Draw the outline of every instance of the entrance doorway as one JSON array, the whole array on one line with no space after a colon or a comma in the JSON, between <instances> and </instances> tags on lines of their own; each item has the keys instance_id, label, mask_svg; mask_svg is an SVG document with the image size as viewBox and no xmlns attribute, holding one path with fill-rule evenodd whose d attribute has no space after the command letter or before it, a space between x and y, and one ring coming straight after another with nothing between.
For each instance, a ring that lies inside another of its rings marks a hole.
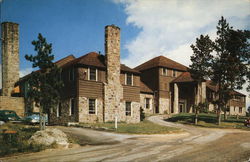
<instances>
[{"instance_id":1,"label":"entrance doorway","mask_svg":"<svg viewBox=\"0 0 250 162\"><path fill-rule=\"evenodd\" d=\"M179 103L179 113L185 113L186 112L185 103Z\"/></svg>"}]
</instances>

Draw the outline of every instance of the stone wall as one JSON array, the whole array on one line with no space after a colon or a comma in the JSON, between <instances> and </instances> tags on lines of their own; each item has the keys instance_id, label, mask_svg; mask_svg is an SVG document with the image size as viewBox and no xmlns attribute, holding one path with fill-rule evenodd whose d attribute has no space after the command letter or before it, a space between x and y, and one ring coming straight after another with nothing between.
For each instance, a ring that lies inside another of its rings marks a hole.
<instances>
[{"instance_id":1,"label":"stone wall","mask_svg":"<svg viewBox=\"0 0 250 162\"><path fill-rule=\"evenodd\" d=\"M92 123L103 122L103 99L101 98L96 99L96 113L94 114L89 114L89 109L88 98L84 97L79 97L79 122L86 123Z\"/></svg>"},{"instance_id":2,"label":"stone wall","mask_svg":"<svg viewBox=\"0 0 250 162\"><path fill-rule=\"evenodd\" d=\"M19 33L18 24L13 23L9 22L5 22L1 24L2 26L2 95L5 96L11 96L11 94L14 88L14 84L19 80Z\"/></svg>"},{"instance_id":3,"label":"stone wall","mask_svg":"<svg viewBox=\"0 0 250 162\"><path fill-rule=\"evenodd\" d=\"M139 123L140 121L140 103L138 102L131 102L131 116L127 116L125 115L125 121L128 123ZM125 114L125 112L123 113Z\"/></svg>"},{"instance_id":4,"label":"stone wall","mask_svg":"<svg viewBox=\"0 0 250 162\"><path fill-rule=\"evenodd\" d=\"M119 117L123 115L123 107L121 102L123 98L123 90L122 86L120 82L120 29L114 25L110 25L105 27L105 49L107 68L107 83L104 87L104 104L105 122L110 121L114 121L116 116L119 114Z\"/></svg>"},{"instance_id":5,"label":"stone wall","mask_svg":"<svg viewBox=\"0 0 250 162\"><path fill-rule=\"evenodd\" d=\"M154 104L154 98L153 94L145 94L141 93L140 96L140 105L142 109L143 107L144 113L149 114L154 114L154 107L155 109ZM145 98L150 98L151 99L150 102L151 100L150 107L151 108L145 108Z\"/></svg>"},{"instance_id":6,"label":"stone wall","mask_svg":"<svg viewBox=\"0 0 250 162\"><path fill-rule=\"evenodd\" d=\"M236 106L230 106L229 114L231 115L235 115L246 116L246 107L241 107L242 111L242 112L239 111L240 107Z\"/></svg>"},{"instance_id":7,"label":"stone wall","mask_svg":"<svg viewBox=\"0 0 250 162\"><path fill-rule=\"evenodd\" d=\"M65 100L61 101L61 115L59 116L57 116L57 107L55 108L51 111L50 120L51 124L65 125L69 123L70 122L78 122L78 117L79 119L78 112L77 104L74 105L76 105L75 108L74 114L70 115L69 116L70 100L69 98L67 99L63 99Z\"/></svg>"},{"instance_id":8,"label":"stone wall","mask_svg":"<svg viewBox=\"0 0 250 162\"><path fill-rule=\"evenodd\" d=\"M12 97L4 96L0 96L0 110L14 110L17 114L18 115L21 117L25 116L24 115L25 107L24 98L22 97Z\"/></svg>"},{"instance_id":9,"label":"stone wall","mask_svg":"<svg viewBox=\"0 0 250 162\"><path fill-rule=\"evenodd\" d=\"M170 100L171 99L163 98L159 98L159 113L162 114L170 114L170 102L169 104Z\"/></svg>"}]
</instances>

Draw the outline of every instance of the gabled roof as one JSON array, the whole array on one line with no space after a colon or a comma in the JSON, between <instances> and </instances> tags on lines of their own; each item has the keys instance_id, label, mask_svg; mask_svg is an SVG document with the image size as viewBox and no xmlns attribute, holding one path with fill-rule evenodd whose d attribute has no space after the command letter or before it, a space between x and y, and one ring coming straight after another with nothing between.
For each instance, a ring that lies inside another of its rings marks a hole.
<instances>
[{"instance_id":1,"label":"gabled roof","mask_svg":"<svg viewBox=\"0 0 250 162\"><path fill-rule=\"evenodd\" d=\"M144 82L140 81L140 92L151 93L153 93L153 90L148 87Z\"/></svg>"},{"instance_id":2,"label":"gabled roof","mask_svg":"<svg viewBox=\"0 0 250 162\"><path fill-rule=\"evenodd\" d=\"M59 67L61 67L67 63L75 59L76 58L72 55L69 55L55 62L55 64Z\"/></svg>"},{"instance_id":3,"label":"gabled roof","mask_svg":"<svg viewBox=\"0 0 250 162\"><path fill-rule=\"evenodd\" d=\"M106 59L104 55L99 54L95 52L89 52L91 53L87 53L87 54L80 57L71 61L63 66L62 66L63 68L66 67L73 65L84 65L97 67L102 68L106 68L106 66L105 59ZM140 73L136 70L132 69L127 66L123 64L121 64L121 71L135 73Z\"/></svg>"},{"instance_id":4,"label":"gabled roof","mask_svg":"<svg viewBox=\"0 0 250 162\"><path fill-rule=\"evenodd\" d=\"M187 71L188 69L187 67L170 59L163 56L160 56L156 57L134 68L137 69L135 70L141 71L156 67L164 67L172 69L174 69L182 71Z\"/></svg>"},{"instance_id":5,"label":"gabled roof","mask_svg":"<svg viewBox=\"0 0 250 162\"><path fill-rule=\"evenodd\" d=\"M194 82L195 81L192 77L190 73L191 72L183 72L183 73L172 81L172 83L176 83L187 82Z\"/></svg>"}]
</instances>

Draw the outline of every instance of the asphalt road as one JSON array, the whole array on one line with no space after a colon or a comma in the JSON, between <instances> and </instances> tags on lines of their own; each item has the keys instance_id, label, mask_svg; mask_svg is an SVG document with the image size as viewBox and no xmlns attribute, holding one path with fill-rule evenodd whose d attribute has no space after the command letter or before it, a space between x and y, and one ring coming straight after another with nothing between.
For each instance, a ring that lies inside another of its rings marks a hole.
<instances>
[{"instance_id":1,"label":"asphalt road","mask_svg":"<svg viewBox=\"0 0 250 162\"><path fill-rule=\"evenodd\" d=\"M178 127L183 129L184 133L177 134L157 135L126 135L111 133L96 131L87 129L68 127L59 127L64 131L79 137L85 146L68 149L62 149L48 150L37 153L24 154L17 156L8 157L4 158L0 158L3 162L8 161L13 162L17 161L28 162L30 161L35 162L54 162L59 161L57 162L92 161L144 161L142 162L149 161L202 161L247 161L250 157L250 131L246 131L229 129L215 129L201 128L172 123L164 121L158 116L151 116L149 120L161 125Z\"/></svg>"}]
</instances>

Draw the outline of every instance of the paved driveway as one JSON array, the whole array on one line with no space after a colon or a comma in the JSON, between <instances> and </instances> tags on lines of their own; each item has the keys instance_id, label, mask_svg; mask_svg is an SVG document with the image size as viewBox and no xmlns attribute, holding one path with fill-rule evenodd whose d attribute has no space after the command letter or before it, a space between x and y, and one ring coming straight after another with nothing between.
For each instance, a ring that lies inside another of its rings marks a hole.
<instances>
[{"instance_id":1,"label":"paved driveway","mask_svg":"<svg viewBox=\"0 0 250 162\"><path fill-rule=\"evenodd\" d=\"M246 131L225 129L214 129L200 128L167 122L163 120L158 116L153 116L149 118L149 120L156 123L167 126L172 126L182 128L186 132L179 134L155 135L126 135L111 133L96 131L87 129L67 127L59 127L64 131L77 136L83 141L87 141L83 147L60 150L48 150L38 153L24 154L20 156L16 156L0 159L3 161L32 161L36 162L39 161L43 162L52 161L100 161L171 161L245 161L250 158L250 131Z\"/></svg>"}]
</instances>

